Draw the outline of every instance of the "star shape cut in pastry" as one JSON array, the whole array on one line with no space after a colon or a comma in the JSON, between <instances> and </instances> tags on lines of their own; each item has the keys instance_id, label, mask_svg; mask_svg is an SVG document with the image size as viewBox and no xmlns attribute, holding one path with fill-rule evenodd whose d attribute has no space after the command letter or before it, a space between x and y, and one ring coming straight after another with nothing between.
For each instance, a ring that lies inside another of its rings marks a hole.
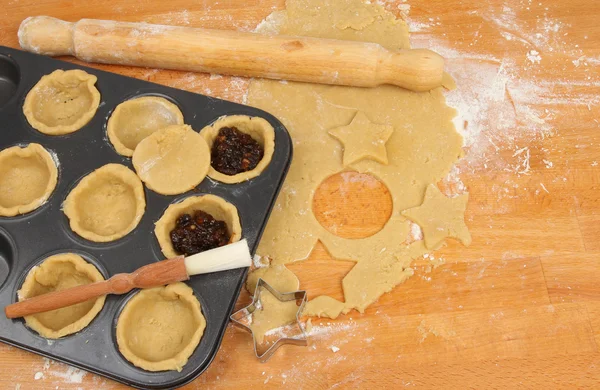
<instances>
[{"instance_id":1,"label":"star shape cut in pastry","mask_svg":"<svg viewBox=\"0 0 600 390\"><path fill-rule=\"evenodd\" d=\"M300 260L286 264L287 268L297 277L303 290L307 291L309 302L319 296L329 296L339 301L344 301L344 294L342 286L342 281L345 277L352 269L356 265L356 261L335 258L331 256L323 244L319 241L315 246L306 260Z\"/></svg>"},{"instance_id":2,"label":"star shape cut in pastry","mask_svg":"<svg viewBox=\"0 0 600 390\"><path fill-rule=\"evenodd\" d=\"M348 166L361 160L368 159L376 161L382 164L387 164L388 160L386 148L385 144L393 133L393 126L377 124L370 121L364 113L359 110L349 125L338 127L329 131L329 134L340 141L344 147L343 160L343 165Z\"/></svg>"},{"instance_id":3,"label":"star shape cut in pastry","mask_svg":"<svg viewBox=\"0 0 600 390\"><path fill-rule=\"evenodd\" d=\"M424 200L420 206L405 210L401 214L410 220L418 224L423 230L425 245L428 249L437 249L444 242L445 238L449 237L457 239L467 246L471 243L471 236L467 227L464 221L464 215L466 208L468 198L468 194L464 194L454 198L449 198L442 194L436 185L430 184L427 188Z\"/></svg>"},{"instance_id":4,"label":"star shape cut in pastry","mask_svg":"<svg viewBox=\"0 0 600 390\"><path fill-rule=\"evenodd\" d=\"M235 324L250 332L253 336L254 348L256 357L263 362L267 361L282 344L291 344L304 346L308 345L307 337L299 319L302 314L307 298L306 291L297 291L286 293L280 293L259 277L251 304L234 313L230 318Z\"/></svg>"}]
</instances>

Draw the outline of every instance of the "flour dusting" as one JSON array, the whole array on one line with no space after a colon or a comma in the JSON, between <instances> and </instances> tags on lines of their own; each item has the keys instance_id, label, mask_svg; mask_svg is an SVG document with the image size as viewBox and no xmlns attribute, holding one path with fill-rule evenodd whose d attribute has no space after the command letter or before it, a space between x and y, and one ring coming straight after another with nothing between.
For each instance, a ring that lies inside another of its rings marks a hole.
<instances>
[{"instance_id":1,"label":"flour dusting","mask_svg":"<svg viewBox=\"0 0 600 390\"><path fill-rule=\"evenodd\" d=\"M457 174L492 170L509 172L518 175L529 175L533 172L532 159L543 160L545 169L551 168L554 164L544 156L546 151L539 147L547 137L556 136L558 129L556 122L566 110L577 110L579 106L592 107L600 104L600 75L591 68L598 65L598 58L584 54L579 45L569 38L570 24L552 16L552 10L546 9L531 15L535 18L522 16L532 12L532 2L521 2L520 6L506 6L481 5L480 10L466 11L465 17L492 28L499 39L495 49L505 49L505 55L498 57L486 53L486 47L478 45L480 37L478 32L472 37L466 39L469 43L466 48L446 39L445 26L440 27L439 18L410 16L406 18L411 32L411 44L415 47L425 47L436 51L445 57L448 72L456 79L458 89L447 93L447 102L459 112L454 122L457 129L464 137L466 157L459 162ZM558 53L571 59L575 72L562 72L558 74L543 73L541 66L544 53ZM521 62L512 54L516 50L521 50L523 55Z\"/></svg>"},{"instance_id":2,"label":"flour dusting","mask_svg":"<svg viewBox=\"0 0 600 390\"><path fill-rule=\"evenodd\" d=\"M268 267L270 263L270 259L266 256L261 256L257 254L256 253L253 257L253 267L256 268L263 268Z\"/></svg>"},{"instance_id":3,"label":"flour dusting","mask_svg":"<svg viewBox=\"0 0 600 390\"><path fill-rule=\"evenodd\" d=\"M336 342L335 348L340 348L341 345L348 343L350 339L356 337L359 332L362 333L362 327L350 319L349 321L325 322L322 321L309 327L306 327L305 332L309 340L313 342L320 342L334 338Z\"/></svg>"},{"instance_id":4,"label":"flour dusting","mask_svg":"<svg viewBox=\"0 0 600 390\"><path fill-rule=\"evenodd\" d=\"M420 226L417 224L413 222L409 221L409 228L408 237L406 241L407 245L417 241L423 240L424 236L423 237L423 232Z\"/></svg>"},{"instance_id":5,"label":"flour dusting","mask_svg":"<svg viewBox=\"0 0 600 390\"><path fill-rule=\"evenodd\" d=\"M39 381L54 388L61 388L63 384L80 384L83 382L83 378L87 375L86 371L63 364L47 358L41 360L43 363L41 367L37 364L34 365L34 380Z\"/></svg>"},{"instance_id":6,"label":"flour dusting","mask_svg":"<svg viewBox=\"0 0 600 390\"><path fill-rule=\"evenodd\" d=\"M50 376L54 376L54 377L63 379L64 383L82 383L83 379L87 373L87 372L77 368L72 367L68 367L66 371L50 371Z\"/></svg>"},{"instance_id":7,"label":"flour dusting","mask_svg":"<svg viewBox=\"0 0 600 390\"><path fill-rule=\"evenodd\" d=\"M534 50L530 50L527 54L527 58L532 64L540 63L542 58L541 57L538 51Z\"/></svg>"}]
</instances>

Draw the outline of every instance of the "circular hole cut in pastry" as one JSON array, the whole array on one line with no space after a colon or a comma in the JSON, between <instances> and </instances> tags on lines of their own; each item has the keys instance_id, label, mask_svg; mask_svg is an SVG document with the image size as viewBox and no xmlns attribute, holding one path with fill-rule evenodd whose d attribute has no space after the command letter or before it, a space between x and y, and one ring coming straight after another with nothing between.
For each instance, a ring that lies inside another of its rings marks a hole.
<instances>
[{"instance_id":1,"label":"circular hole cut in pastry","mask_svg":"<svg viewBox=\"0 0 600 390\"><path fill-rule=\"evenodd\" d=\"M81 70L56 70L50 74L43 76L27 95L23 107L23 112L31 126L42 133L50 135L61 135L75 132L87 124L94 117L100 102L100 93L94 85L98 78Z\"/></svg>"},{"instance_id":2,"label":"circular hole cut in pastry","mask_svg":"<svg viewBox=\"0 0 600 390\"><path fill-rule=\"evenodd\" d=\"M146 204L143 185L135 173L125 166L118 164L108 164L101 167L84 177L68 195L63 206L64 212L70 221L70 226L73 231L82 237L95 242L107 242L117 240L132 231L138 224L143 216Z\"/></svg>"},{"instance_id":3,"label":"circular hole cut in pastry","mask_svg":"<svg viewBox=\"0 0 600 390\"><path fill-rule=\"evenodd\" d=\"M184 214L188 214L193 215L196 210L203 211L211 215L214 219L223 221L226 223L230 238L229 243L239 241L241 237L241 226L237 210L235 206L221 198L214 195L203 195L201 196L192 196L185 199L181 202L172 204L166 209L163 215L155 224L155 234L159 243L162 253L168 258L172 258L181 255L174 248L171 240L170 233L175 228L177 219Z\"/></svg>"},{"instance_id":4,"label":"circular hole cut in pastry","mask_svg":"<svg viewBox=\"0 0 600 390\"><path fill-rule=\"evenodd\" d=\"M392 214L393 206L392 196L387 186L375 176L371 174L352 171L344 171L328 177L317 187L313 195L312 204L312 212L318 223L330 233L336 236L349 239L360 239L372 236L383 229L390 219ZM368 210L368 212L357 212L357 210Z\"/></svg>"},{"instance_id":5,"label":"circular hole cut in pastry","mask_svg":"<svg viewBox=\"0 0 600 390\"><path fill-rule=\"evenodd\" d=\"M132 298L125 306L118 319L116 331L118 348L124 357L134 365L148 371L181 370L198 345L206 327L206 322L201 310L201 306L192 289L183 283L176 283L161 287L142 290Z\"/></svg>"},{"instance_id":6,"label":"circular hole cut in pastry","mask_svg":"<svg viewBox=\"0 0 600 390\"><path fill-rule=\"evenodd\" d=\"M15 146L0 151L0 216L6 216L10 217L29 212L38 208L48 199L56 187L58 176L58 170L56 164L51 155L45 148L38 144L32 143L25 147Z\"/></svg>"},{"instance_id":7,"label":"circular hole cut in pastry","mask_svg":"<svg viewBox=\"0 0 600 390\"><path fill-rule=\"evenodd\" d=\"M203 138L188 125L173 125L159 130L142 140L135 149L132 159L133 165L138 175L148 188L160 194L167 195L181 194L194 188L206 177L210 164L210 152L207 144Z\"/></svg>"},{"instance_id":8,"label":"circular hole cut in pastry","mask_svg":"<svg viewBox=\"0 0 600 390\"><path fill-rule=\"evenodd\" d=\"M275 133L273 128L269 122L262 118L242 115L223 116L212 124L202 129L200 133L204 138L212 152L215 141L219 133L219 130L226 127L231 128L235 128L243 133L250 135L263 149L263 156L259 163L251 170L231 175L224 174L218 171L211 165L208 172L208 176L215 180L228 184L239 183L251 179L260 175L266 168L269 164L273 155L275 143Z\"/></svg>"},{"instance_id":9,"label":"circular hole cut in pastry","mask_svg":"<svg viewBox=\"0 0 600 390\"><path fill-rule=\"evenodd\" d=\"M33 268L28 274L18 294L19 301L45 294L87 284L103 281L105 279L95 266L85 261L81 256L71 253L63 253L48 257L40 265ZM79 331L87 326L101 310L105 301L105 295L101 297L67 307L25 317L26 324L42 336L47 338L56 339Z\"/></svg>"},{"instance_id":10,"label":"circular hole cut in pastry","mask_svg":"<svg viewBox=\"0 0 600 390\"><path fill-rule=\"evenodd\" d=\"M145 96L125 101L118 105L110 117L107 124L107 131L108 137L117 152L124 156L131 157L136 147L142 140L158 130L171 125L182 125L184 122L183 114L177 106L165 98L153 96Z\"/></svg>"}]
</instances>

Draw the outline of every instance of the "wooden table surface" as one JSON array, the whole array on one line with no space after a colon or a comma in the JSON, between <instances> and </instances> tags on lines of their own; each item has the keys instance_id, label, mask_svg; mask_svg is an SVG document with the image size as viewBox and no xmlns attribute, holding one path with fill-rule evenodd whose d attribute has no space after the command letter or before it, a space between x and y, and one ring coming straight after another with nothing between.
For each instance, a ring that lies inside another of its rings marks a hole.
<instances>
[{"instance_id":1,"label":"wooden table surface","mask_svg":"<svg viewBox=\"0 0 600 390\"><path fill-rule=\"evenodd\" d=\"M467 249L454 242L434 255L444 262L436 269L426 260L417 264L415 276L360 314L355 312L335 320L315 320L309 347L284 346L266 365L255 361L249 334L230 326L218 355L208 371L186 388L248 387L333 388L351 387L392 388L406 387L471 388L598 388L600 384L600 286L600 126L599 121L600 3L587 0L543 0L475 1L406 0L381 2L385 8L399 16L408 14L414 45L431 47L449 58L449 69L460 85L452 100L467 113L468 154L458 171L471 196L466 218L474 243ZM0 44L17 48L17 26L26 16L44 14L72 21L82 18L112 19L250 31L272 11L284 8L283 0L126 1L4 0L0 12ZM124 386L11 347L0 345L0 388L119 389ZM177 72L107 66L100 68L167 85L240 102L248 83L244 79ZM353 264L332 261L320 245L316 247L307 263L291 266L312 296L325 293L342 299L340 281ZM362 229L377 229L380 217L346 220L349 237ZM322 195L315 208L323 211L335 205ZM378 194L356 197L357 208ZM322 191L333 192L340 181L332 179ZM248 295L242 294L240 305L248 302Z\"/></svg>"}]
</instances>

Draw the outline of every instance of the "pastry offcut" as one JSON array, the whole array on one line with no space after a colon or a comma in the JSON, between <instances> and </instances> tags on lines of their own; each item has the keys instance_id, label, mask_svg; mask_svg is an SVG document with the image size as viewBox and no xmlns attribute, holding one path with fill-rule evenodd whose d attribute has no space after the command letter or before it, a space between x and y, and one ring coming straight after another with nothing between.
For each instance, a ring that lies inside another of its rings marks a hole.
<instances>
[{"instance_id":1,"label":"pastry offcut","mask_svg":"<svg viewBox=\"0 0 600 390\"><path fill-rule=\"evenodd\" d=\"M118 319L116 332L118 346L120 351L126 359L136 366L148 371L181 370L198 345L206 327L206 322L201 310L201 306L192 289L183 283L176 283L161 287L142 290L127 303Z\"/></svg>"},{"instance_id":2,"label":"pastry offcut","mask_svg":"<svg viewBox=\"0 0 600 390\"><path fill-rule=\"evenodd\" d=\"M132 159L133 165L138 175L148 188L158 193L165 195L181 194L194 188L206 177L210 164L210 152L206 141L188 125L173 125L159 130L142 140L135 149Z\"/></svg>"},{"instance_id":3,"label":"pastry offcut","mask_svg":"<svg viewBox=\"0 0 600 390\"><path fill-rule=\"evenodd\" d=\"M30 144L26 147L16 146L0 151L0 216L13 216L26 213L35 210L49 198L57 184L58 174L57 166L49 152L39 144Z\"/></svg>"},{"instance_id":4,"label":"pastry offcut","mask_svg":"<svg viewBox=\"0 0 600 390\"><path fill-rule=\"evenodd\" d=\"M124 156L131 157L137 145L145 138L162 128L172 125L182 125L184 121L183 115L177 106L165 98L154 96L145 96L126 101L118 105L112 114L107 124L107 134L110 141L113 145L118 153Z\"/></svg>"},{"instance_id":5,"label":"pastry offcut","mask_svg":"<svg viewBox=\"0 0 600 390\"><path fill-rule=\"evenodd\" d=\"M95 85L97 77L80 70L56 70L50 74L43 76L27 95L23 107L23 112L31 126L42 133L50 135L61 135L75 132L87 124L94 117L100 102L100 94Z\"/></svg>"},{"instance_id":6,"label":"pastry offcut","mask_svg":"<svg viewBox=\"0 0 600 390\"><path fill-rule=\"evenodd\" d=\"M138 224L144 213L146 204L143 185L133 171L120 164L107 164L84 177L69 194L64 202L63 209L70 222L71 229L76 233L89 240L97 242L107 242L117 240L132 231Z\"/></svg>"},{"instance_id":7,"label":"pastry offcut","mask_svg":"<svg viewBox=\"0 0 600 390\"><path fill-rule=\"evenodd\" d=\"M195 211L203 211L209 214L215 219L225 222L230 236L230 243L239 241L241 237L241 226L237 210L235 206L221 198L211 194L200 196L192 196L187 198L181 202L172 204L166 209L162 217L156 222L155 229L155 234L159 243L162 253L168 258L172 258L181 255L174 248L171 240L170 233L175 227L177 220L181 215L186 214L193 215Z\"/></svg>"},{"instance_id":8,"label":"pastry offcut","mask_svg":"<svg viewBox=\"0 0 600 390\"><path fill-rule=\"evenodd\" d=\"M263 149L263 156L259 163L251 170L231 175L227 175L217 171L211 165L208 172L208 176L215 180L229 184L242 182L258 176L266 169L272 159L275 143L275 135L274 130L270 123L264 119L259 117L252 117L241 115L234 115L220 118L212 124L202 129L200 133L206 141L211 150L220 129L227 127L235 128L243 133L250 135Z\"/></svg>"},{"instance_id":9,"label":"pastry offcut","mask_svg":"<svg viewBox=\"0 0 600 390\"><path fill-rule=\"evenodd\" d=\"M252 322L250 326L257 344L262 344L265 340L265 335L271 331L281 328L293 323L297 320L297 316L299 308L295 300L289 301L282 301L271 293L266 288L262 288L259 292L259 299L260 303L257 308L253 313Z\"/></svg>"},{"instance_id":10,"label":"pastry offcut","mask_svg":"<svg viewBox=\"0 0 600 390\"><path fill-rule=\"evenodd\" d=\"M81 256L71 253L64 253L51 256L30 271L18 293L19 301L44 294L105 280L104 278L94 265L88 263ZM25 317L26 324L42 336L47 338L56 339L79 331L87 326L93 320L103 307L105 296L63 308Z\"/></svg>"}]
</instances>

